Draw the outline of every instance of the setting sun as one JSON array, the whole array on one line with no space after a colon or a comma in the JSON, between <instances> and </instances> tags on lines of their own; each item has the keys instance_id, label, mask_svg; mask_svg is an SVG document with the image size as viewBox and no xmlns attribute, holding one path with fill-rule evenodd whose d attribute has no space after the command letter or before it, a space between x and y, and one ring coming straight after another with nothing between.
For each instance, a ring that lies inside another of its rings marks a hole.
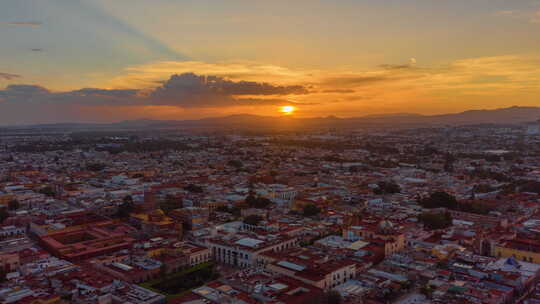
<instances>
[{"instance_id":1,"label":"setting sun","mask_svg":"<svg viewBox=\"0 0 540 304\"><path fill-rule=\"evenodd\" d=\"M285 114L286 115L292 114L296 109L294 106L282 106L281 108L281 112Z\"/></svg>"}]
</instances>

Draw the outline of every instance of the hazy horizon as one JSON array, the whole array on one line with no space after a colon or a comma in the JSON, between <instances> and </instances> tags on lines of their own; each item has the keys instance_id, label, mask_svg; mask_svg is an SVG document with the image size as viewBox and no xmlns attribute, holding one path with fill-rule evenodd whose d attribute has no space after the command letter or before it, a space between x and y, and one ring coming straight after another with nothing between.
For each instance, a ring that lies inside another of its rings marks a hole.
<instances>
[{"instance_id":1,"label":"hazy horizon","mask_svg":"<svg viewBox=\"0 0 540 304\"><path fill-rule=\"evenodd\" d=\"M427 115L454 113L470 110L504 108L514 106L540 106L540 2L533 0L515 1L491 0L434 2L425 0L357 1L348 0L337 2L313 0L259 2L243 0L216 2L203 0L193 1L62 0L51 2L32 0L20 0L0 3L0 34L2 38L0 57L0 119L3 125L66 122L112 122L137 119L181 120L241 114L272 116L289 115L300 118L333 116L346 117L408 113Z\"/></svg>"}]
</instances>

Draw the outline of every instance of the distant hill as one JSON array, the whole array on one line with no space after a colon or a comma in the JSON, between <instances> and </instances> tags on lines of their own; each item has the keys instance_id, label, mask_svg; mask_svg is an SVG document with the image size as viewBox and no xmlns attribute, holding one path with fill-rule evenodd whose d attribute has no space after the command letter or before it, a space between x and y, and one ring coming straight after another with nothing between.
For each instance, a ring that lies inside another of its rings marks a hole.
<instances>
[{"instance_id":1,"label":"distant hill","mask_svg":"<svg viewBox=\"0 0 540 304\"><path fill-rule=\"evenodd\" d=\"M438 115L425 115L406 113L375 115L351 118L340 118L333 116L313 118L295 118L291 116L285 116L279 117L242 114L219 117L213 117L195 120L154 120L148 119L132 120L106 124L70 123L52 124L28 126L24 128L57 129L150 129L173 128L236 128L259 129L291 129L314 128L346 128L344 129L367 127L419 127L442 126L448 125L453 126L479 124L511 124L535 121L540 120L540 107L521 107L516 106L512 107L490 110L471 110L459 113Z\"/></svg>"},{"instance_id":2,"label":"distant hill","mask_svg":"<svg viewBox=\"0 0 540 304\"><path fill-rule=\"evenodd\" d=\"M515 107L504 108L493 110L471 110L456 114L452 114L433 116L434 119L443 122L448 121L448 123L456 124L485 123L519 123L536 120L540 119L540 107L521 107L513 106Z\"/></svg>"},{"instance_id":3,"label":"distant hill","mask_svg":"<svg viewBox=\"0 0 540 304\"><path fill-rule=\"evenodd\" d=\"M386 118L405 117L421 117L425 116L420 114L414 113L391 113L389 114L375 114L363 116L359 117L362 118Z\"/></svg>"}]
</instances>

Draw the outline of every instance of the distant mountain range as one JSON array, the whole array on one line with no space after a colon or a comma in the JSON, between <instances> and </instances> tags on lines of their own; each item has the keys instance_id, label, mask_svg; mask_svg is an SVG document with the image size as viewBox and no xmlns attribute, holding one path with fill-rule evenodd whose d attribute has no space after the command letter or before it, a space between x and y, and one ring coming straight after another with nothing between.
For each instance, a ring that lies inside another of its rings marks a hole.
<instances>
[{"instance_id":1,"label":"distant mountain range","mask_svg":"<svg viewBox=\"0 0 540 304\"><path fill-rule=\"evenodd\" d=\"M350 129L368 127L421 127L471 125L478 124L510 124L531 122L540 120L540 107L521 107L515 106L513 107L490 110L472 110L459 113L436 115L425 115L406 113L375 115L351 118L340 118L333 116L313 118L295 118L291 116L284 116L278 117L244 114L207 118L196 120L154 120L148 119L132 120L106 124L78 123L68 123L33 125L24 128L57 129L145 129L198 128L237 128L260 129L295 129L318 128L339 128Z\"/></svg>"}]
</instances>

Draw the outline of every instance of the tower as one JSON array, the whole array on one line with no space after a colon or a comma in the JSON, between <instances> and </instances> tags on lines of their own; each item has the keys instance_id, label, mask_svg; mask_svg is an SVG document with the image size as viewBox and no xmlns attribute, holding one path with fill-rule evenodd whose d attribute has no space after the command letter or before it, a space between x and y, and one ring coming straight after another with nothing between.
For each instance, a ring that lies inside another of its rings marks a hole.
<instances>
[{"instance_id":1,"label":"tower","mask_svg":"<svg viewBox=\"0 0 540 304\"><path fill-rule=\"evenodd\" d=\"M152 189L148 190L145 190L144 195L144 199L143 203L140 208L142 212L149 212L156 209L157 207L155 195L154 191Z\"/></svg>"}]
</instances>

